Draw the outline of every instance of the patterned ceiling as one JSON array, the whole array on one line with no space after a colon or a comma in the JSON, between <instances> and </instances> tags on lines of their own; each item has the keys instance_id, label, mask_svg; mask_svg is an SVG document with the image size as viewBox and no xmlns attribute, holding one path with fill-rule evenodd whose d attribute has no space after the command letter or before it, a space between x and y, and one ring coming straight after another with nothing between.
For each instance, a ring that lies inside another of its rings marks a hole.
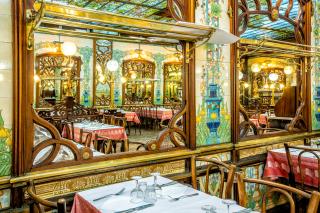
<instances>
[{"instance_id":1,"label":"patterned ceiling","mask_svg":"<svg viewBox=\"0 0 320 213\"><path fill-rule=\"evenodd\" d=\"M170 22L174 20L170 17L166 17L167 0L45 0L48 2L56 3L66 5L71 5L81 7L87 9L92 9L100 11L109 12L129 16L142 18L146 18L161 21Z\"/></svg>"},{"instance_id":2,"label":"patterned ceiling","mask_svg":"<svg viewBox=\"0 0 320 213\"><path fill-rule=\"evenodd\" d=\"M294 28L291 24L284 20L279 18L276 22L272 22L267 15L251 15L249 21L247 30L241 35L241 38L254 39L260 40L261 39L266 38L278 40L294 40ZM298 16L299 10L299 5L297 0L293 0L293 6L289 14L290 19L294 19ZM286 8L287 10L289 0L283 0L279 10L279 14L285 14ZM247 0L248 6L251 10L255 10L255 5L254 0ZM261 10L267 10L267 0L260 0L261 4ZM276 4L276 0L272 0L272 5Z\"/></svg>"}]
</instances>

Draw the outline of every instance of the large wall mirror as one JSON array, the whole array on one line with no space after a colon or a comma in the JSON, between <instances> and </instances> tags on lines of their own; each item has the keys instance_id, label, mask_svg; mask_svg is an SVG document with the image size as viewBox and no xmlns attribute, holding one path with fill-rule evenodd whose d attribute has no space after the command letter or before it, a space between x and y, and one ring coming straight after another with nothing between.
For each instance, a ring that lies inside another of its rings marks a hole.
<instances>
[{"instance_id":1,"label":"large wall mirror","mask_svg":"<svg viewBox=\"0 0 320 213\"><path fill-rule=\"evenodd\" d=\"M306 97L304 81L305 82L307 67L304 66L306 59L300 44L304 44L305 38L303 24L303 15L299 15L304 6L297 1L293 1L288 4L279 2L279 6L274 8L268 7L266 2L262 1L255 1L254 5L246 1L241 1L239 4L239 15L238 32L242 39L238 46L237 67L239 86L239 138L244 139L272 136L276 134L290 134L305 131L307 130L307 123L304 114L307 106L305 104ZM268 10L271 16L264 15Z\"/></svg>"},{"instance_id":2,"label":"large wall mirror","mask_svg":"<svg viewBox=\"0 0 320 213\"><path fill-rule=\"evenodd\" d=\"M51 123L52 127L46 129L39 120L35 126L34 148L33 167L40 167L51 160L57 163L75 159L77 152L87 153L86 158L100 158L127 153L132 153L185 147L185 140L183 116L183 104L184 96L183 82L184 68L182 64L182 49L180 45L170 46L144 44L98 39L92 39L35 33L35 78L34 85L36 89L35 98L35 109L38 116ZM40 99L44 99L49 103L53 102L47 96L47 90L60 94L60 99L49 105L42 107L38 104ZM60 147L53 146L52 142L60 137L62 143ZM60 136L54 135L54 127ZM59 49L55 48L59 43ZM180 116L176 116L180 112Z\"/></svg>"}]
</instances>

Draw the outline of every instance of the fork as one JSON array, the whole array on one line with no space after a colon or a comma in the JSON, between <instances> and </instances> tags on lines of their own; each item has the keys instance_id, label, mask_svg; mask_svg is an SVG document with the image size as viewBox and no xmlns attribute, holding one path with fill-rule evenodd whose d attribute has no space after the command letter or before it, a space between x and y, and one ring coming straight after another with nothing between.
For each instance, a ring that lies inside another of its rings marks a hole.
<instances>
[{"instance_id":1,"label":"fork","mask_svg":"<svg viewBox=\"0 0 320 213\"><path fill-rule=\"evenodd\" d=\"M178 200L182 199L195 196L199 195L199 193L193 193L195 194L183 195L179 197L173 198L169 201L180 201ZM170 195L169 197L171 198Z\"/></svg>"},{"instance_id":2,"label":"fork","mask_svg":"<svg viewBox=\"0 0 320 213\"><path fill-rule=\"evenodd\" d=\"M125 188L122 188L119 192L111 194L108 194L104 196L94 199L93 200L94 202L98 201L102 199L104 199L111 196L117 196L122 194L125 190Z\"/></svg>"}]
</instances>

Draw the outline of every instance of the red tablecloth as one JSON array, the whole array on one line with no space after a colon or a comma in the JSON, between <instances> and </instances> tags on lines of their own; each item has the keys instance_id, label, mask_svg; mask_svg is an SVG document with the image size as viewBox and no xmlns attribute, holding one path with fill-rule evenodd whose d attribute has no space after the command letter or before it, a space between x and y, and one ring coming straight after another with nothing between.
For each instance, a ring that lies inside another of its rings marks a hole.
<instances>
[{"instance_id":1,"label":"red tablecloth","mask_svg":"<svg viewBox=\"0 0 320 213\"><path fill-rule=\"evenodd\" d=\"M83 129L84 131L88 131L93 133L93 135L94 136L94 134L99 134L97 135L102 136L108 138L112 140L125 140L127 139L127 135L125 130L126 129L120 126L106 125L105 125L101 127L95 127L97 128L83 126L78 124L74 124L74 140L78 142L80 141L80 129ZM65 138L66 134L66 131L64 130L62 134ZM94 137L91 138L94 140Z\"/></svg>"},{"instance_id":2,"label":"red tablecloth","mask_svg":"<svg viewBox=\"0 0 320 213\"><path fill-rule=\"evenodd\" d=\"M135 124L140 124L140 120L136 112L125 112L125 116L127 120L127 121L137 123Z\"/></svg>"},{"instance_id":3,"label":"red tablecloth","mask_svg":"<svg viewBox=\"0 0 320 213\"><path fill-rule=\"evenodd\" d=\"M267 115L261 114L260 113L259 119L257 115L255 115L251 116L250 120L254 123L255 123L258 128L259 124L262 124L267 125L268 121L267 122L268 118ZM254 120L256 121L253 121Z\"/></svg>"},{"instance_id":4,"label":"red tablecloth","mask_svg":"<svg viewBox=\"0 0 320 213\"><path fill-rule=\"evenodd\" d=\"M162 121L166 120L170 120L173 116L173 113L171 109L159 108L152 108L150 109L142 109L142 111L138 114L141 116L145 116L151 118L156 118Z\"/></svg>"},{"instance_id":5,"label":"red tablecloth","mask_svg":"<svg viewBox=\"0 0 320 213\"><path fill-rule=\"evenodd\" d=\"M280 177L288 178L289 168L287 159L286 154L284 149L280 149L274 150L268 152L266 164L264 172L264 178L276 179ZM318 163L316 158L312 158L312 156L306 156L302 155L302 170L305 175L304 179L304 183L311 186L318 187L318 183L319 179L318 174ZM298 165L298 156L299 152L291 152L292 159L293 163L295 179L297 182L301 182L300 172Z\"/></svg>"},{"instance_id":6,"label":"red tablecloth","mask_svg":"<svg viewBox=\"0 0 320 213\"><path fill-rule=\"evenodd\" d=\"M77 193L76 193L73 204L72 208L71 213L87 213L100 212L97 208L90 204L87 200L82 197Z\"/></svg>"}]
</instances>

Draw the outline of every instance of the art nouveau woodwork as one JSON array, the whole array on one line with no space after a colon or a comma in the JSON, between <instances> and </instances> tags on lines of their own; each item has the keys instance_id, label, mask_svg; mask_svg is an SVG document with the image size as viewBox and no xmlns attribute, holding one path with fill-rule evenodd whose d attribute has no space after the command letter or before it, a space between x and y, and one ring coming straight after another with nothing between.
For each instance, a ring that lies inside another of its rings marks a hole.
<instances>
[{"instance_id":1,"label":"art nouveau woodwork","mask_svg":"<svg viewBox=\"0 0 320 213\"><path fill-rule=\"evenodd\" d=\"M124 60L122 64L122 76L128 80L122 85L122 99L123 105L135 105L139 104L152 105L154 98L154 89L155 69L155 65L153 62L140 58L138 59L134 59ZM150 79L148 84L144 81L140 81L144 79ZM133 78L133 76L134 75L137 77Z\"/></svg>"},{"instance_id":2,"label":"art nouveau woodwork","mask_svg":"<svg viewBox=\"0 0 320 213\"><path fill-rule=\"evenodd\" d=\"M100 83L99 78L101 75L105 76L108 71L107 68L107 62L112 59L112 47L113 49L112 42L111 42L107 40L93 40L94 52L94 61L93 90L93 106L102 106L106 107L110 105L113 100L114 93L113 95L114 80L111 73L107 76L106 82L101 82ZM109 88L109 95L105 90L103 94L97 94L97 88L99 85L104 87L108 86ZM97 67L98 65L99 69Z\"/></svg>"},{"instance_id":3,"label":"art nouveau woodwork","mask_svg":"<svg viewBox=\"0 0 320 213\"><path fill-rule=\"evenodd\" d=\"M81 57L76 56L70 57L65 56L61 53L48 53L40 54L36 55L36 59L35 63L36 73L39 76L40 80L36 85L36 107L41 108L45 107L40 100L47 102L51 100L54 102L50 103L53 105L62 101L66 97L67 89L68 78L71 80L73 88L71 88L74 93L75 100L79 103L80 97L80 79L81 61ZM58 90L59 95L55 94ZM44 100L48 97L47 101Z\"/></svg>"},{"instance_id":4,"label":"art nouveau woodwork","mask_svg":"<svg viewBox=\"0 0 320 213\"><path fill-rule=\"evenodd\" d=\"M183 67L181 62L168 62L163 65L163 74L164 78L163 89L163 100L164 104L168 104L174 102L179 102L179 98L178 89L180 88L182 92L182 73ZM172 84L169 83L171 82Z\"/></svg>"}]
</instances>

